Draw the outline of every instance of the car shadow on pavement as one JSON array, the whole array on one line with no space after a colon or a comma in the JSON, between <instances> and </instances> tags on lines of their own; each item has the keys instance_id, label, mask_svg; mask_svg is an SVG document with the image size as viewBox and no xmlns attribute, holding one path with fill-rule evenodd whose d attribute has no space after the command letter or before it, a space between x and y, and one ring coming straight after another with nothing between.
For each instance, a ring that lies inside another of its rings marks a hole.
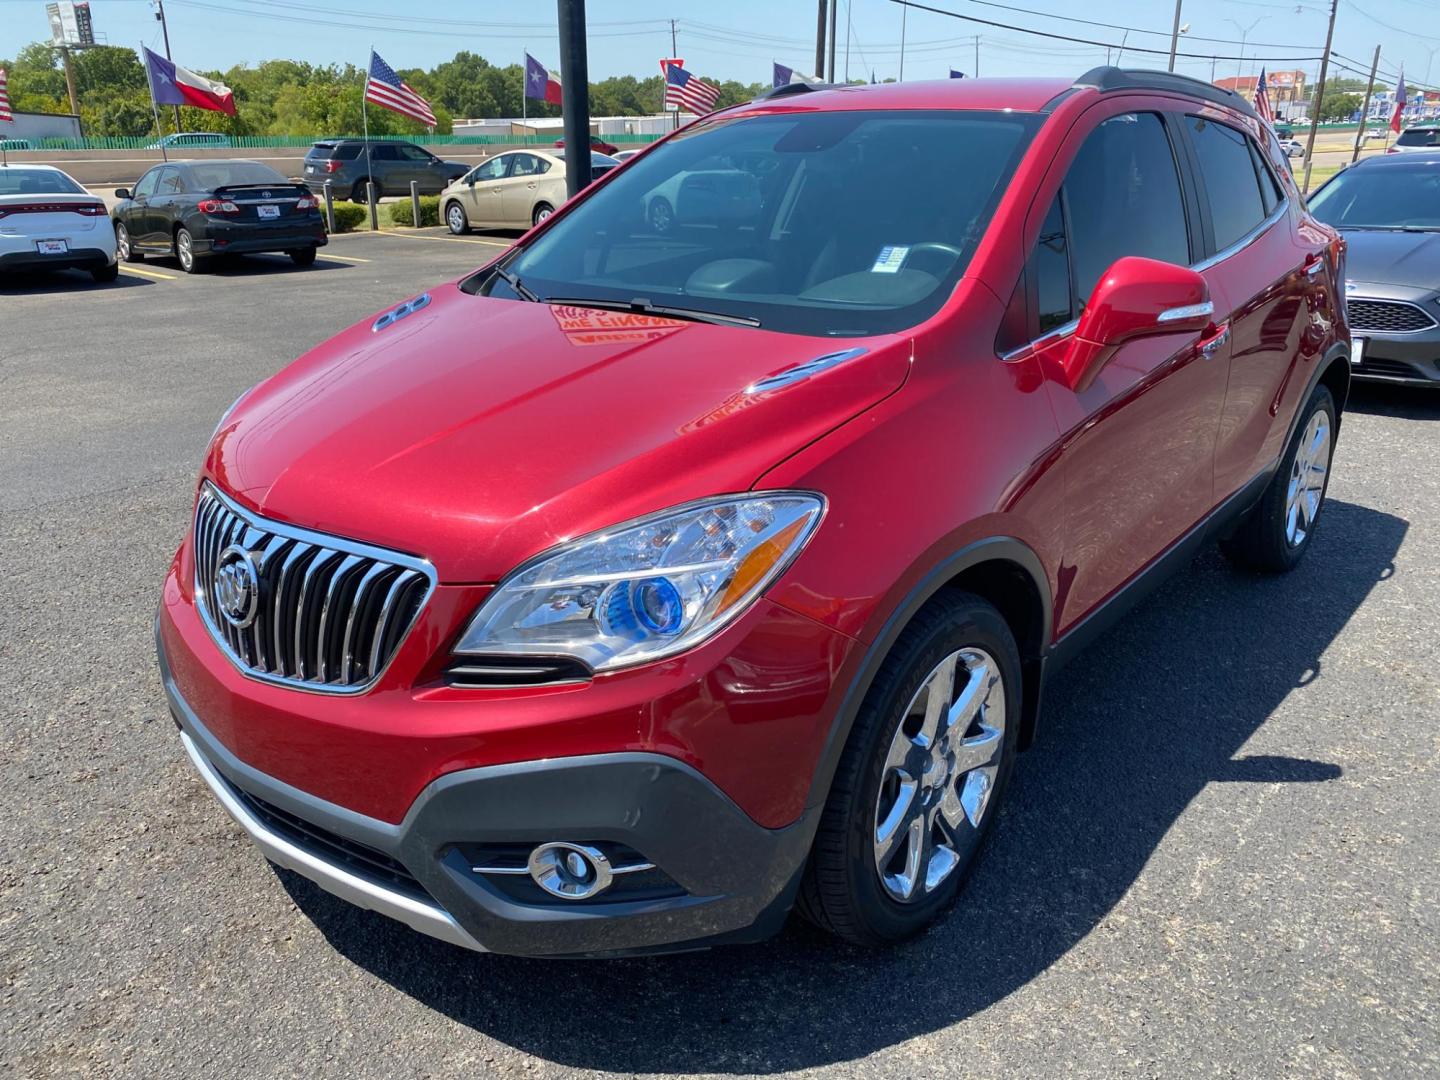
<instances>
[{"instance_id":1,"label":"car shadow on pavement","mask_svg":"<svg viewBox=\"0 0 1440 1080\"><path fill-rule=\"evenodd\" d=\"M0 295L11 296L59 294L114 290L155 285L155 281L127 275L122 272L114 282L96 283L87 271L55 271L47 274L0 274Z\"/></svg>"},{"instance_id":2,"label":"car shadow on pavement","mask_svg":"<svg viewBox=\"0 0 1440 1080\"><path fill-rule=\"evenodd\" d=\"M401 992L498 1041L565 1066L626 1072L770 1073L852 1060L965 1019L1038 977L1099 925L1125 894L1188 803L1210 782L1312 783L1341 776L1334 763L1238 752L1290 693L1323 693L1323 655L1373 589L1391 578L1407 522L1368 508L1331 500L1305 564L1287 577L1259 577L1236 572L1211 548L1052 681L1037 745L1020 758L1014 785L985 855L952 912L921 938L886 952L846 947L795 920L769 944L657 958L570 962L477 955L433 941L375 914L351 907L288 871L278 871L285 888L336 949Z\"/></svg>"},{"instance_id":3,"label":"car shadow on pavement","mask_svg":"<svg viewBox=\"0 0 1440 1080\"><path fill-rule=\"evenodd\" d=\"M1414 420L1440 420L1440 386L1402 385L1371 383L1355 383L1346 404L1346 411Z\"/></svg>"}]
</instances>

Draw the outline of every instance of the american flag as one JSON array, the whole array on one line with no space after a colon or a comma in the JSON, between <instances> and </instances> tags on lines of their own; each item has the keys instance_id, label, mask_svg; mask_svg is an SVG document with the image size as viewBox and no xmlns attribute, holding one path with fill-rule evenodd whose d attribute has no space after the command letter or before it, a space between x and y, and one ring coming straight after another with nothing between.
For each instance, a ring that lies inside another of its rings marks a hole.
<instances>
[{"instance_id":1,"label":"american flag","mask_svg":"<svg viewBox=\"0 0 1440 1080\"><path fill-rule=\"evenodd\" d=\"M1274 112L1269 98L1266 74L1266 70L1262 67L1257 83L1254 102L1255 111L1266 124L1273 126L1274 122Z\"/></svg>"},{"instance_id":2,"label":"american flag","mask_svg":"<svg viewBox=\"0 0 1440 1080\"><path fill-rule=\"evenodd\" d=\"M407 85L387 63L372 50L366 87L364 96L366 101L416 119L428 127L436 127L436 118L427 101Z\"/></svg>"},{"instance_id":3,"label":"american flag","mask_svg":"<svg viewBox=\"0 0 1440 1080\"><path fill-rule=\"evenodd\" d=\"M5 69L0 69L0 121L6 121L13 122L13 115L9 104L7 74Z\"/></svg>"},{"instance_id":4,"label":"american flag","mask_svg":"<svg viewBox=\"0 0 1440 1080\"><path fill-rule=\"evenodd\" d=\"M664 104L666 108L682 109L700 115L713 111L720 92L719 87L700 78L677 64L667 66Z\"/></svg>"}]
</instances>

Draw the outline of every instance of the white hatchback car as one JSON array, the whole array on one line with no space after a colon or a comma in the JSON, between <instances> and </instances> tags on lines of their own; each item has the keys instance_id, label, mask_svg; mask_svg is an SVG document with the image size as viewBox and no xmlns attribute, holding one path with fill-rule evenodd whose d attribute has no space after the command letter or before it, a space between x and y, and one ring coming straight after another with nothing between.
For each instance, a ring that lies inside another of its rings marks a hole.
<instances>
[{"instance_id":1,"label":"white hatchback car","mask_svg":"<svg viewBox=\"0 0 1440 1080\"><path fill-rule=\"evenodd\" d=\"M46 164L0 164L0 272L63 269L87 269L98 283L114 281L118 273L115 232L104 203L63 171Z\"/></svg>"}]
</instances>

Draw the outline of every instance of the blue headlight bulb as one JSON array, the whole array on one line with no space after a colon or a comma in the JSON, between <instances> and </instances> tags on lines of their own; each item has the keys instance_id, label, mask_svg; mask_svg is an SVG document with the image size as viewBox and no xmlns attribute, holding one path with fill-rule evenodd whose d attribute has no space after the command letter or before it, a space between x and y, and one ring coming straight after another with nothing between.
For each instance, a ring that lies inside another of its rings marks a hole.
<instances>
[{"instance_id":1,"label":"blue headlight bulb","mask_svg":"<svg viewBox=\"0 0 1440 1080\"><path fill-rule=\"evenodd\" d=\"M684 619L684 605L678 589L667 577L647 578L631 584L630 597L636 619L640 626L654 634L669 635L678 632Z\"/></svg>"}]
</instances>

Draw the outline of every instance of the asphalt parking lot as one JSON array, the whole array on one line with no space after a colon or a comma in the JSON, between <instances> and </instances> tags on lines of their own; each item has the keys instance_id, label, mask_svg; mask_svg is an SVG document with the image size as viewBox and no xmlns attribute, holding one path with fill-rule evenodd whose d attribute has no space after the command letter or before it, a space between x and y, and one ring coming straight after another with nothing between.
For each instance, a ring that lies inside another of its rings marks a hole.
<instances>
[{"instance_id":1,"label":"asphalt parking lot","mask_svg":"<svg viewBox=\"0 0 1440 1080\"><path fill-rule=\"evenodd\" d=\"M155 673L150 626L162 573L187 524L199 454L221 411L243 390L340 328L489 259L506 237L452 239L435 233L336 237L311 270L265 256L197 278L162 259L129 268L109 287L78 274L0 285L0 1069L16 1076L475 1076L819 1074L830 1076L1437 1076L1440 1066L1440 458L1440 394L1358 389L1340 434L1328 509L1305 565L1283 580L1243 577L1209 551L1076 662L1055 683L1039 744L1022 759L992 847L953 914L921 939L885 954L847 948L795 923L773 944L648 960L566 963L475 955L432 941L269 867L219 807L183 755Z\"/></svg>"}]
</instances>

